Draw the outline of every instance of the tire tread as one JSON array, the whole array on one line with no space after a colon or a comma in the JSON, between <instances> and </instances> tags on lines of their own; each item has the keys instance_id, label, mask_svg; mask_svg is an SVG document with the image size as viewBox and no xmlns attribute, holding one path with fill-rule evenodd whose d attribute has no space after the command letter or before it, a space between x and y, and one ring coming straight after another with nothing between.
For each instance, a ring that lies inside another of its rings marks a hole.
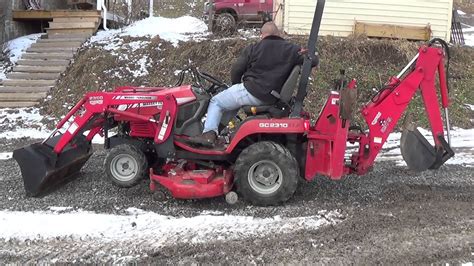
<instances>
[{"instance_id":1,"label":"tire tread","mask_svg":"<svg viewBox=\"0 0 474 266\"><path fill-rule=\"evenodd\" d=\"M237 191L244 199L255 205L263 206L278 205L290 199L293 195L298 185L299 175L299 168L296 159L286 147L278 143L271 141L261 141L253 144L242 151L239 156L235 164L234 170L235 178L235 183ZM283 172L287 171L292 172L293 171L297 174L293 176L283 176L284 182L278 191L270 197L262 197L252 191L249 186L246 180L247 178L248 170L253 163L257 162L259 158L263 154L269 154L270 158L274 158L283 165L280 166Z\"/></svg>"},{"instance_id":2,"label":"tire tread","mask_svg":"<svg viewBox=\"0 0 474 266\"><path fill-rule=\"evenodd\" d=\"M143 178L145 178L148 171L148 161L145 154L139 148L134 145L128 144L120 144L111 149L107 155L104 161L104 168L106 175L113 184L119 187L125 188L129 188L134 186L138 184ZM121 181L115 179L110 171L110 164L112 159L116 156L120 154L124 154L125 153L131 155L137 160L138 168L140 172L136 177L131 180L127 182Z\"/></svg>"}]
</instances>

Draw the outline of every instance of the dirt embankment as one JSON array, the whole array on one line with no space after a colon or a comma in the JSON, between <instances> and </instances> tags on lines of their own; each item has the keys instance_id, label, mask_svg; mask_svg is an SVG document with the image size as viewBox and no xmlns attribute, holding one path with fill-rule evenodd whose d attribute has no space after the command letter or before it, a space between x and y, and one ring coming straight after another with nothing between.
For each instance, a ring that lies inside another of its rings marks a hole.
<instances>
[{"instance_id":1,"label":"dirt embankment","mask_svg":"<svg viewBox=\"0 0 474 266\"><path fill-rule=\"evenodd\" d=\"M80 99L86 91L111 91L114 87L124 85L147 86L170 86L178 80L175 71L193 65L228 82L231 65L244 47L258 39L252 38L211 39L180 43L178 48L158 37L150 39L127 37L121 40L121 45L115 50L104 49L103 45L90 45L83 48L51 94L51 98L45 103L43 112L58 117L62 115ZM326 99L328 92L333 86L333 80L338 77L339 69L345 69L348 77L358 79L359 105L367 102L374 94L373 88L379 89L390 75L396 75L410 60L416 54L419 43L405 41L371 40L364 38L338 38L326 37L321 39L318 48L320 56L320 66L313 73L305 108L313 113L317 113ZM474 71L473 67L474 57L474 49L467 47L452 47L449 72L450 92L453 105L450 109L452 122L454 126L467 127L474 127L474 112L465 104L474 104ZM427 125L419 95L410 106L409 111L420 117L421 124ZM291 40L302 45L306 43L306 37L290 37ZM363 124L358 117L357 122Z\"/></svg>"}]
</instances>

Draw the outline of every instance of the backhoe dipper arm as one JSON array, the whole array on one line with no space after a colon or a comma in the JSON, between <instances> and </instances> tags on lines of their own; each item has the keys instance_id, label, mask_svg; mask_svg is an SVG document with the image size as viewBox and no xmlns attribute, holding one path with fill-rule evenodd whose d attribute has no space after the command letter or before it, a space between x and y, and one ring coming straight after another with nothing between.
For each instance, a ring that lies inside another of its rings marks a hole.
<instances>
[{"instance_id":1,"label":"backhoe dipper arm","mask_svg":"<svg viewBox=\"0 0 474 266\"><path fill-rule=\"evenodd\" d=\"M155 95L148 93L99 92L87 93L81 101L76 104L64 118L60 122L50 137L54 136L71 118L73 119L54 147L54 153L59 154L74 139L76 135L81 134L86 130L90 130L86 140L90 141L95 135L101 131L105 122L105 114L112 114L118 115L132 119L146 121L156 125L160 134L155 137L157 143L164 141L169 135L172 127L167 124L173 124L177 109L177 104L173 95ZM136 112L128 111L135 108L152 108L152 115L142 115Z\"/></svg>"},{"instance_id":2,"label":"backhoe dipper arm","mask_svg":"<svg viewBox=\"0 0 474 266\"><path fill-rule=\"evenodd\" d=\"M446 81L446 74L444 68L444 54L442 49L433 47L423 46L419 49L417 57L410 63L416 64L411 72L401 79L402 73L397 77L392 77L386 88L381 91L362 110L362 114L369 128L369 133L360 135L360 145L358 153L352 157L352 167L353 171L359 174L365 174L372 166L376 157L400 118L417 91L420 90L424 102L424 106L430 123L435 145L436 151L444 151L444 133L442 119L435 86L436 72L439 72L441 98L443 107L448 108L448 93ZM410 69L410 65L403 70Z\"/></svg>"}]
</instances>

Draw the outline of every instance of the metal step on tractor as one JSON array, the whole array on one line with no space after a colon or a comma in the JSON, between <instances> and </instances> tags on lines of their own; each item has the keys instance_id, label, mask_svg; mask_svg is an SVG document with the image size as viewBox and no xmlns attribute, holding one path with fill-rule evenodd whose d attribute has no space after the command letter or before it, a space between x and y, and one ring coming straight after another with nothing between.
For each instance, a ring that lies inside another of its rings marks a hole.
<instances>
[{"instance_id":1,"label":"metal step on tractor","mask_svg":"<svg viewBox=\"0 0 474 266\"><path fill-rule=\"evenodd\" d=\"M177 87L120 87L111 92L89 92L69 112L46 140L15 150L13 156L20 166L26 192L29 196L41 196L77 174L92 154L91 140L98 133L105 138L105 148L109 150L104 163L106 176L116 185L122 187L134 186L145 178L149 178L151 191L159 190L158 185L165 188L177 199L194 199L224 196L232 204L239 197L253 204L266 206L280 204L291 198L299 185L321 174L335 181L349 174L365 175L372 168L376 157L416 92L420 91L433 135L434 147L429 143L411 123L403 130L401 141L401 153L409 168L419 171L438 168L454 154L449 144L448 91L445 68L445 56L449 59L448 46L443 40L435 39L420 47L417 54L396 77L392 77L378 93L362 108L361 113L367 124L367 131L350 127L357 94L355 80L341 79L336 90L332 90L318 117L302 109L311 68L311 58L315 51L325 0L319 0L317 6L307 47L309 51L303 65L295 67L283 87L277 104L265 106L244 106L246 117L223 129L216 145L210 148L191 145L187 140L203 131L202 123L210 98L227 86L219 79L193 68L187 72L193 76L194 85L183 85L184 72ZM438 72L441 103L445 111L447 137L446 141L435 82ZM358 145L355 153L348 150L348 143Z\"/></svg>"}]
</instances>

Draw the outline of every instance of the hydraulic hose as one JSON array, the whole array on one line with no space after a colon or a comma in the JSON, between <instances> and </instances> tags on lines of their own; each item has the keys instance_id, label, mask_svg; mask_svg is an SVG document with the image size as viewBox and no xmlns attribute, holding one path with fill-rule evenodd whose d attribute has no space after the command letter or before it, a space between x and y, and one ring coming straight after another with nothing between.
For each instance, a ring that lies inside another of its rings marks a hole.
<instances>
[{"instance_id":1,"label":"hydraulic hose","mask_svg":"<svg viewBox=\"0 0 474 266\"><path fill-rule=\"evenodd\" d=\"M432 46L433 44L438 43L442 46L443 50L445 51L447 56L446 65L446 77L447 75L446 84L448 92L450 91L449 82L449 72L450 54L449 47L448 43L444 40L440 38L434 38L429 41L428 46Z\"/></svg>"}]
</instances>

